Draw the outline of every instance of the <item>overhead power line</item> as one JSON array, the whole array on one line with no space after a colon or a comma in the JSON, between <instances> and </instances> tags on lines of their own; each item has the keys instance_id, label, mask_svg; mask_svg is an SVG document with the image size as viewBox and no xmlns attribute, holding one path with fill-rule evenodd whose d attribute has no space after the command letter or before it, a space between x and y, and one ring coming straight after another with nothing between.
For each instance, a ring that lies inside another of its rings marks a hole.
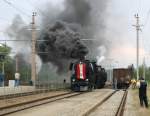
<instances>
[{"instance_id":1,"label":"overhead power line","mask_svg":"<svg viewBox=\"0 0 150 116\"><path fill-rule=\"evenodd\" d=\"M14 5L9 1L5 0L3 0L4 2L13 8L17 11L21 13L30 18L30 15L29 15L25 12L20 9Z\"/></svg>"},{"instance_id":2,"label":"overhead power line","mask_svg":"<svg viewBox=\"0 0 150 116\"><path fill-rule=\"evenodd\" d=\"M137 9L138 13L140 13L142 9L141 8L141 0L138 1L138 5Z\"/></svg>"},{"instance_id":3,"label":"overhead power line","mask_svg":"<svg viewBox=\"0 0 150 116\"><path fill-rule=\"evenodd\" d=\"M33 41L31 40L27 40L23 39L25 40L15 39L0 39L0 41L21 41L19 42L24 41ZM44 41L50 41L48 40L44 40L40 39L42 40L39 39L35 40L39 42Z\"/></svg>"},{"instance_id":4,"label":"overhead power line","mask_svg":"<svg viewBox=\"0 0 150 116\"><path fill-rule=\"evenodd\" d=\"M0 16L0 20L4 21L8 23L11 21L5 18L1 17Z\"/></svg>"},{"instance_id":5,"label":"overhead power line","mask_svg":"<svg viewBox=\"0 0 150 116\"><path fill-rule=\"evenodd\" d=\"M144 24L144 28L145 28L148 22L150 14L150 8L149 11L148 10L147 14Z\"/></svg>"},{"instance_id":6,"label":"overhead power line","mask_svg":"<svg viewBox=\"0 0 150 116\"><path fill-rule=\"evenodd\" d=\"M38 8L34 6L33 2L32 4L29 0L25 1L31 6L38 10L40 14L42 14L44 16L48 17L48 16L45 12Z\"/></svg>"}]
</instances>

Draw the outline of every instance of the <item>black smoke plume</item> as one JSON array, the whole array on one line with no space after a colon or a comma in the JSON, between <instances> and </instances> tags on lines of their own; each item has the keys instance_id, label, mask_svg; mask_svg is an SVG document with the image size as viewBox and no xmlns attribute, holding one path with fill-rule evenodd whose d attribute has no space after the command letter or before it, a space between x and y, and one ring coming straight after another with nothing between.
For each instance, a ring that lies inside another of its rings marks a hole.
<instances>
[{"instance_id":1,"label":"black smoke plume","mask_svg":"<svg viewBox=\"0 0 150 116\"><path fill-rule=\"evenodd\" d=\"M57 5L55 9L51 4L47 4L48 6L40 7L40 8L44 13L44 14L41 18L41 27L40 31L37 31L37 38L44 41L37 42L37 49L38 54L44 63L49 63L55 65L60 73L61 73L68 70L69 64L71 60L77 59L83 56L88 55L86 56L96 57L98 53L97 48L98 50L98 47L103 45L103 46L107 47L106 41L104 35L103 37L105 30L105 13L107 6L108 0L63 0L65 1L62 4L61 2L62 8L57 7ZM24 24L24 23L21 19L16 17L13 22L12 24L7 31L7 33L11 38L16 39L26 40L30 40L30 41L14 42L15 49L20 52L24 51L24 53L28 52L28 54L31 54L30 48L31 48L31 31L30 31L25 28L30 26ZM99 40L97 41L82 41L82 39L94 39L92 38Z\"/></svg>"},{"instance_id":2,"label":"black smoke plume","mask_svg":"<svg viewBox=\"0 0 150 116\"><path fill-rule=\"evenodd\" d=\"M96 38L93 37L98 33L103 33L104 27L101 13L104 13L106 6L107 0L106 1L102 0L98 2L95 0L92 1L88 0L65 0L63 5L64 7L63 11L56 13L57 15L53 16L51 12L50 11L58 12L55 10L49 8L44 12L47 12L48 16L43 16L42 25L43 25L43 29L40 38L41 39L45 40L39 44L39 51L44 52L45 52L45 54L43 53L39 54L41 58L44 62L51 62L58 67L58 72L63 72L65 68L66 70L68 67L68 65L71 59L77 59L88 54L88 50L90 51L89 56L94 53L96 58L96 48L97 48L105 43L105 41L103 37L99 36ZM95 44L93 41L89 41L83 42L82 39L100 39L100 41L96 41ZM97 20L95 19L98 18ZM97 22L100 21L99 23Z\"/></svg>"},{"instance_id":3,"label":"black smoke plume","mask_svg":"<svg viewBox=\"0 0 150 116\"><path fill-rule=\"evenodd\" d=\"M88 52L88 50L86 46L82 43L80 39L82 38L79 32L77 32L70 27L64 22L59 22L61 21L57 22L51 27L48 27L46 31L44 31L41 35L42 40L43 38L43 42L39 43L39 50L37 51L40 51L39 54L43 62L51 62L55 65L58 66L58 72L60 72L64 71L67 67L66 67L71 59L78 59L85 56ZM43 53L40 53L41 52Z\"/></svg>"}]
</instances>

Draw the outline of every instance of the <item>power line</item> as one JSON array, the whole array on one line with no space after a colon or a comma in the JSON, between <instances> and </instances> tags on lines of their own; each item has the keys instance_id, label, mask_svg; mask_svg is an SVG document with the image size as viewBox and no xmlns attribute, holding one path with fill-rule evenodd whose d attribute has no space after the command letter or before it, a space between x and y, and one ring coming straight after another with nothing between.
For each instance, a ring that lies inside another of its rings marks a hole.
<instances>
[{"instance_id":1,"label":"power line","mask_svg":"<svg viewBox=\"0 0 150 116\"><path fill-rule=\"evenodd\" d=\"M138 3L138 8L137 9L139 10L137 10L139 14L141 10L141 0L139 0Z\"/></svg>"},{"instance_id":2,"label":"power line","mask_svg":"<svg viewBox=\"0 0 150 116\"><path fill-rule=\"evenodd\" d=\"M6 19L2 17L0 17L0 20L4 21L8 23L9 22L10 24L10 20Z\"/></svg>"},{"instance_id":3,"label":"power line","mask_svg":"<svg viewBox=\"0 0 150 116\"><path fill-rule=\"evenodd\" d=\"M146 16L143 27L144 32L145 30L146 25L147 26L150 14L150 9L149 9ZM144 51L146 50L146 44L144 40L144 38L141 40L143 40L142 43ZM144 57L144 61L143 62L145 63L145 53L143 52ZM144 65L145 65L146 64L144 64Z\"/></svg>"},{"instance_id":4,"label":"power line","mask_svg":"<svg viewBox=\"0 0 150 116\"><path fill-rule=\"evenodd\" d=\"M22 40L16 39L12 39L6 40L8 39L4 40L1 40L0 38L0 41L32 41L30 40Z\"/></svg>"},{"instance_id":5,"label":"power line","mask_svg":"<svg viewBox=\"0 0 150 116\"><path fill-rule=\"evenodd\" d=\"M144 28L145 28L148 22L148 21L150 14L150 8L148 12L147 13L147 14L144 24Z\"/></svg>"},{"instance_id":6,"label":"power line","mask_svg":"<svg viewBox=\"0 0 150 116\"><path fill-rule=\"evenodd\" d=\"M0 38L0 41L33 41L31 40L27 40L23 39L25 40L13 39L3 39L1 40ZM38 39L35 41L40 41L38 42L43 41L50 41L48 40L42 40Z\"/></svg>"},{"instance_id":7,"label":"power line","mask_svg":"<svg viewBox=\"0 0 150 116\"><path fill-rule=\"evenodd\" d=\"M16 51L13 51L9 52L0 52L0 54L16 54L18 52ZM40 51L35 53L39 54L49 54L49 52L42 52L41 53ZM0 44L1 44L1 43L0 42ZM9 46L8 45L8 47L9 47Z\"/></svg>"},{"instance_id":8,"label":"power line","mask_svg":"<svg viewBox=\"0 0 150 116\"><path fill-rule=\"evenodd\" d=\"M29 15L25 12L18 8L9 1L5 0L3 0L4 2L5 3L12 7L13 8L17 11L21 13L30 18L30 15Z\"/></svg>"},{"instance_id":9,"label":"power line","mask_svg":"<svg viewBox=\"0 0 150 116\"><path fill-rule=\"evenodd\" d=\"M27 1L26 1L29 5L33 7L39 11L39 13L47 17L49 16L45 13L45 12L38 8L34 6L33 2L32 4L29 0Z\"/></svg>"}]
</instances>

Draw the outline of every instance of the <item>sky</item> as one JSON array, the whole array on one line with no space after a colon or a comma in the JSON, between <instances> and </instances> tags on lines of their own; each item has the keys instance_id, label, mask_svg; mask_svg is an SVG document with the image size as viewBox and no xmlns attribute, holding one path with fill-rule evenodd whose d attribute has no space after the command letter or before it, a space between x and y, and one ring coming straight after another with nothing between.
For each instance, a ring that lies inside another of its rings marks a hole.
<instances>
[{"instance_id":1,"label":"sky","mask_svg":"<svg viewBox=\"0 0 150 116\"><path fill-rule=\"evenodd\" d=\"M149 39L150 35L149 31L150 27L150 21L149 23L150 17L149 19L150 1L148 0L113 0L110 5L110 18L108 18L108 25L107 29L108 31L107 35L109 35L114 38L116 38L112 40L116 40L115 42L119 41L117 42L119 43L114 45L116 46L114 46L110 56L111 57L119 62L120 63L116 65L122 65L120 66L127 64L132 63L136 64L136 34L135 27L131 26L136 24L136 21L134 17L134 14L138 13L140 17L140 24L143 25L141 28L142 31L140 32L139 37L139 42L140 50L139 54L140 58L139 57L140 63L141 65L143 61L143 57L145 56L146 63L149 67L150 63L149 60L150 50L150 46L149 48L150 43Z\"/></svg>"},{"instance_id":2,"label":"sky","mask_svg":"<svg viewBox=\"0 0 150 116\"><path fill-rule=\"evenodd\" d=\"M140 17L140 24L142 25L141 30L139 37L140 55L140 64L142 64L143 60L144 56L145 57L146 65L150 66L150 35L150 1L148 0L107 0L110 2L109 3L107 7L107 17L105 22L106 24L106 29L105 36L110 39L110 41L113 47L106 60L108 59L114 67L125 67L129 65L130 64L136 64L136 33L135 29L136 28L131 25L135 25L136 21L134 15L134 14L138 13ZM36 11L38 16L37 17L37 22L39 18L40 20L40 14L37 9L41 9L42 5L43 6L49 2L55 7L61 7L61 4L63 0L40 0L42 1L36 0L0 0L0 39L2 39L6 37L4 33L6 28L10 25L13 19L17 14L21 15L24 21L28 24L31 22L31 16L33 11ZM16 7L13 7L3 1L8 1L8 3L14 4L12 5Z\"/></svg>"}]
</instances>

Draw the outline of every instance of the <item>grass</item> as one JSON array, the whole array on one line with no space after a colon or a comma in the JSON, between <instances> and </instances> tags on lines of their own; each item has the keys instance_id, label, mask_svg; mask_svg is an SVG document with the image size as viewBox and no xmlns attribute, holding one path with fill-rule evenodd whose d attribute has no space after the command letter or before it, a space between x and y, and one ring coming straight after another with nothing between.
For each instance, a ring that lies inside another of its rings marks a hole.
<instances>
[{"instance_id":1,"label":"grass","mask_svg":"<svg viewBox=\"0 0 150 116\"><path fill-rule=\"evenodd\" d=\"M132 96L134 100L133 103L134 101L133 105L134 103L134 107L135 107L138 109L136 110L138 115L141 116L149 116L150 114L150 87L148 87L147 91L147 95L149 102L148 100L149 104L149 108L148 109L144 107L141 107L140 104L138 92L139 92L138 89L133 89L131 90Z\"/></svg>"},{"instance_id":2,"label":"grass","mask_svg":"<svg viewBox=\"0 0 150 116\"><path fill-rule=\"evenodd\" d=\"M147 81L147 82L150 88L150 81Z\"/></svg>"}]
</instances>

